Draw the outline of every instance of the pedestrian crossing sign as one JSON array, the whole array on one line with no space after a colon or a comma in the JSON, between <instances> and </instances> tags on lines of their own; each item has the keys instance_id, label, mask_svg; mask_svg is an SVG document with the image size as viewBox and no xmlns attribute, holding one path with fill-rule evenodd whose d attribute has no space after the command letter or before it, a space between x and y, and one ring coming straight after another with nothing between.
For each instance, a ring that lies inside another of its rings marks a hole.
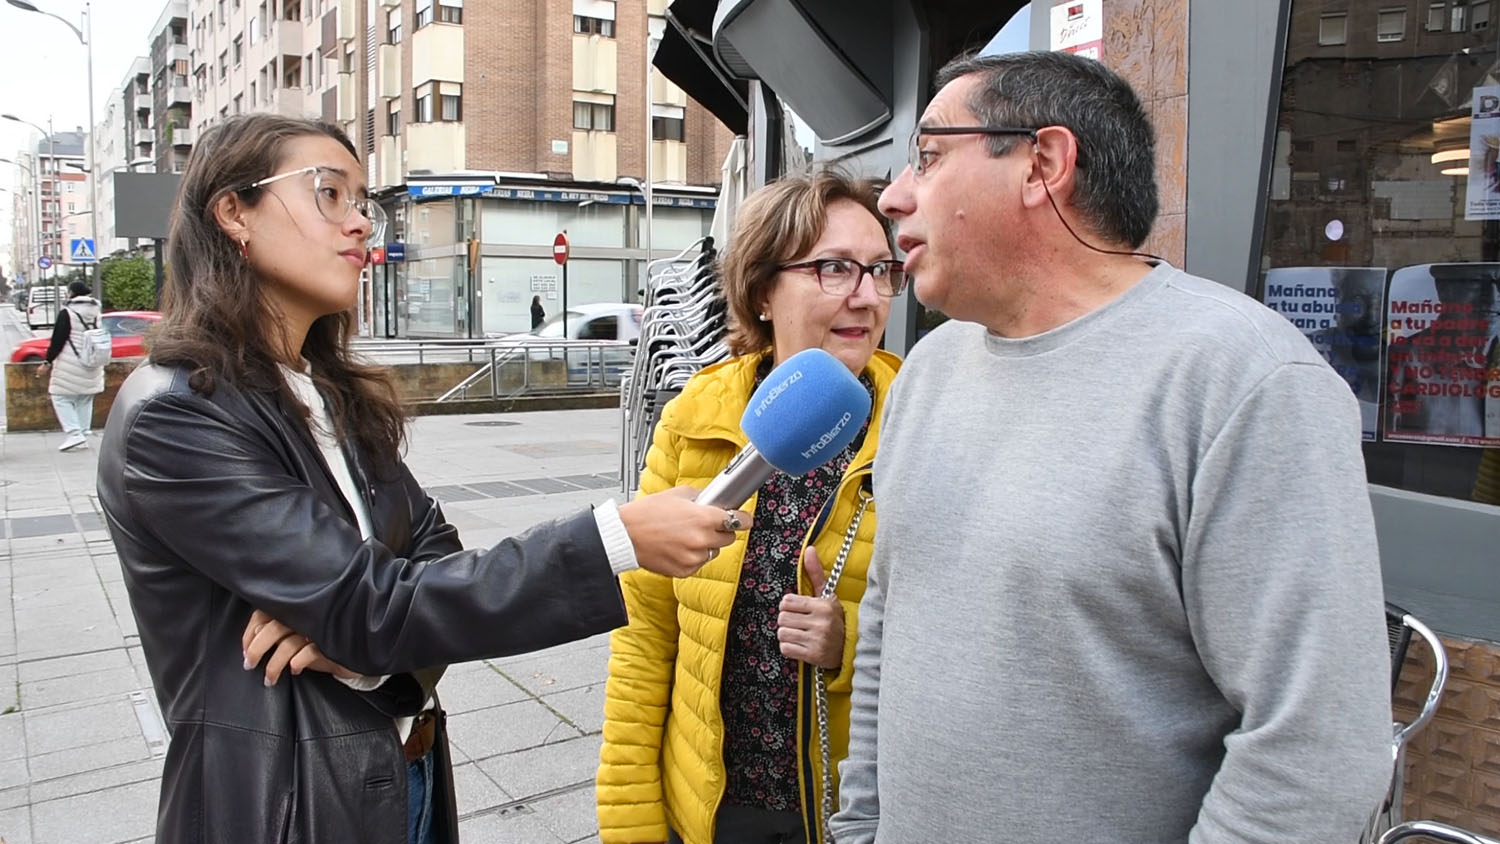
<instances>
[{"instance_id":1,"label":"pedestrian crossing sign","mask_svg":"<svg viewBox=\"0 0 1500 844\"><path fill-rule=\"evenodd\" d=\"M76 238L70 240L69 263L78 264L91 264L97 261L92 239L84 238Z\"/></svg>"}]
</instances>

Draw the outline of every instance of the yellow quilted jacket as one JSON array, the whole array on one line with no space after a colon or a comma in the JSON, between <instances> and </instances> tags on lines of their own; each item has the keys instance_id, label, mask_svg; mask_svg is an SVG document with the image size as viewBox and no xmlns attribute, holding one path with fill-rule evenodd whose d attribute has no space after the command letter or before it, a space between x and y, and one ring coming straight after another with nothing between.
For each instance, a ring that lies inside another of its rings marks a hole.
<instances>
[{"instance_id":1,"label":"yellow quilted jacket","mask_svg":"<svg viewBox=\"0 0 1500 844\"><path fill-rule=\"evenodd\" d=\"M669 824L687 844L712 844L715 818L727 782L722 752L725 731L720 709L720 683L728 623L743 560L747 532L691 578L674 579L637 569L620 577L630 623L612 634L601 760L596 782L600 838L606 844L665 842ZM684 484L702 488L747 444L738 422L751 395L760 355L747 355L702 370L663 411L639 486L643 495ZM828 679L830 740L836 787L838 762L847 755L852 667L858 618L876 526L874 502L865 511L836 591L844 610L845 642L842 668ZM868 486L884 401L901 361L893 355L877 350L865 370L876 390L870 429L838 488L830 513L803 540L814 545L826 570L831 570L856 509L859 487ZM798 706L799 782L809 841L816 841L822 775L810 670L800 665ZM805 571L799 570L799 592L812 594ZM755 512L754 498L743 509Z\"/></svg>"}]
</instances>

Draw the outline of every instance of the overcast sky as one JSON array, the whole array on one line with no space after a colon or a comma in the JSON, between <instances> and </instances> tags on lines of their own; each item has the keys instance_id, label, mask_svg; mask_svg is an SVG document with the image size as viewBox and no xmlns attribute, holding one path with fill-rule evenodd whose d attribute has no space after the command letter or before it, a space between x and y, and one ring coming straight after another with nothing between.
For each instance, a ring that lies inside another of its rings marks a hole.
<instances>
[{"instance_id":1,"label":"overcast sky","mask_svg":"<svg viewBox=\"0 0 1500 844\"><path fill-rule=\"evenodd\" d=\"M87 52L69 29L57 20L0 3L0 90L0 113L9 113L43 126L52 118L55 131L63 131L89 125L86 82ZM165 0L94 0L94 103L97 114L102 112L109 93L126 77L132 58L149 54L148 34L166 5ZM22 124L0 120L0 157L16 160L16 153L40 138L34 130ZM38 8L54 13L82 29L83 0L31 0ZM0 257L8 275L13 196L0 192ZM17 168L0 163L0 186L14 191L20 177Z\"/></svg>"}]
</instances>

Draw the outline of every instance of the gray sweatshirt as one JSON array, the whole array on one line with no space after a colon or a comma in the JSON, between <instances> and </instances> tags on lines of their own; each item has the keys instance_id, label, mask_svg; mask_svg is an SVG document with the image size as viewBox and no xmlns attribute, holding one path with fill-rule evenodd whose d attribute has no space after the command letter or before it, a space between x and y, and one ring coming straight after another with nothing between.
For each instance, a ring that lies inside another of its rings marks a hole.
<instances>
[{"instance_id":1,"label":"gray sweatshirt","mask_svg":"<svg viewBox=\"0 0 1500 844\"><path fill-rule=\"evenodd\" d=\"M841 767L841 809L831 825L838 844L945 842L1353 842L1380 799L1391 775L1389 670L1377 549L1361 454L1359 407L1347 386L1292 324L1242 294L1162 265L1113 303L1043 335L1008 341L967 323L946 323L917 345L892 389L874 480L882 517L860 617L849 755Z\"/></svg>"}]
</instances>

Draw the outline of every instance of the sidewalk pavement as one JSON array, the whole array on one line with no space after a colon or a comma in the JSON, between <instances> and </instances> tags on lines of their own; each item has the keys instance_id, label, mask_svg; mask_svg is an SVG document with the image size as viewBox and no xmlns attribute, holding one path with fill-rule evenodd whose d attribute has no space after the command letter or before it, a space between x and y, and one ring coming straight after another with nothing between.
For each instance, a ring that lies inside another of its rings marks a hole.
<instances>
[{"instance_id":1,"label":"sidewalk pavement","mask_svg":"<svg viewBox=\"0 0 1500 844\"><path fill-rule=\"evenodd\" d=\"M96 450L57 453L62 433L0 433L0 590L0 687L0 840L7 844L110 844L152 841L166 738L119 570L94 491ZM592 784L601 741L607 635L538 653L453 666L440 684L454 748L460 829L464 844L554 844L597 841ZM407 462L470 546L487 546L534 523L610 497L618 498L618 410L575 410L498 415L423 417L414 421Z\"/></svg>"}]
</instances>

